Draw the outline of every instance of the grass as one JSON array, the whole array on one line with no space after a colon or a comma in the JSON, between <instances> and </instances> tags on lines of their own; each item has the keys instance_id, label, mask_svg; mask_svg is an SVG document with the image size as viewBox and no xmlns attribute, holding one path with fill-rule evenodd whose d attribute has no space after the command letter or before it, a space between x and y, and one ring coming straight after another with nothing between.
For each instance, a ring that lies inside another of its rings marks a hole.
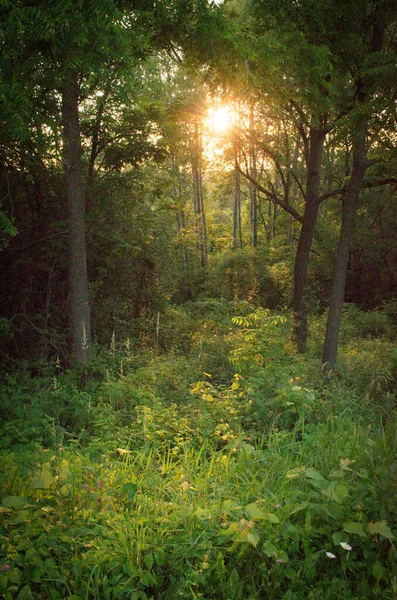
<instances>
[{"instance_id":1,"label":"grass","mask_svg":"<svg viewBox=\"0 0 397 600\"><path fill-rule=\"evenodd\" d=\"M0 592L5 600L33 598L71 600L200 598L226 600L272 600L397 598L397 579L395 541L397 521L396 472L397 429L393 408L392 370L387 362L388 340L370 339L344 346L341 373L325 383L318 368L315 349L304 360L288 351L288 322L260 312L234 328L220 318L210 342L197 336L188 353L171 352L138 360L133 353L114 349L109 355L107 376L100 382L93 382L83 391L79 390L71 373L31 380L11 374L6 385L8 421L4 424L0 456L2 498L0 540ZM233 362L223 355L225 337ZM228 374L217 371L223 363Z\"/></svg>"}]
</instances>

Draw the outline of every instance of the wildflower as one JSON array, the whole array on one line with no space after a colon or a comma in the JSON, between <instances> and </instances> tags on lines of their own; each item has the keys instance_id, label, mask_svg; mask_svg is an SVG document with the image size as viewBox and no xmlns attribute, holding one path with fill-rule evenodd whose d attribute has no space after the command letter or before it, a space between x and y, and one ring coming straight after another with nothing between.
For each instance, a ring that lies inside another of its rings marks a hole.
<instances>
[{"instance_id":1,"label":"wildflower","mask_svg":"<svg viewBox=\"0 0 397 600\"><path fill-rule=\"evenodd\" d=\"M352 550L352 547L348 544L345 542L341 542L340 544L342 548L349 552Z\"/></svg>"},{"instance_id":2,"label":"wildflower","mask_svg":"<svg viewBox=\"0 0 397 600\"><path fill-rule=\"evenodd\" d=\"M326 552L326 555L328 558L335 559L336 557L333 553L329 552Z\"/></svg>"},{"instance_id":3,"label":"wildflower","mask_svg":"<svg viewBox=\"0 0 397 600\"><path fill-rule=\"evenodd\" d=\"M11 567L7 564L6 564L2 567L2 571L5 572L9 570L10 568Z\"/></svg>"},{"instance_id":4,"label":"wildflower","mask_svg":"<svg viewBox=\"0 0 397 600\"><path fill-rule=\"evenodd\" d=\"M278 558L277 560L276 558L276 563L283 564L285 561L282 559Z\"/></svg>"},{"instance_id":5,"label":"wildflower","mask_svg":"<svg viewBox=\"0 0 397 600\"><path fill-rule=\"evenodd\" d=\"M280 504L276 504L274 508L276 509L280 509L281 507L281 505Z\"/></svg>"}]
</instances>

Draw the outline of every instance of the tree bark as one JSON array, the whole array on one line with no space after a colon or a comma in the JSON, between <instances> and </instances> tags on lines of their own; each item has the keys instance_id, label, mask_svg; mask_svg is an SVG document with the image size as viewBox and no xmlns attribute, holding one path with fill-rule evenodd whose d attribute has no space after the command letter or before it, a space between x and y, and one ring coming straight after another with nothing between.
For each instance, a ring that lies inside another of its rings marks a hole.
<instances>
[{"instance_id":1,"label":"tree bark","mask_svg":"<svg viewBox=\"0 0 397 600\"><path fill-rule=\"evenodd\" d=\"M339 332L344 298L349 257L351 245L353 237L360 192L363 186L367 166L366 143L367 121L365 116L361 114L355 126L355 133L353 137L353 166L347 189L343 201L342 221L333 276L325 338L323 349L322 363L329 370L335 366L337 356Z\"/></svg>"},{"instance_id":2,"label":"tree bark","mask_svg":"<svg viewBox=\"0 0 397 600\"><path fill-rule=\"evenodd\" d=\"M253 248L257 248L258 213L258 209L257 188L251 180L250 182L250 213L251 235L251 244ZM255 101L251 100L250 107L250 119L249 123L250 137L250 146L249 150L250 164L250 174L253 180L257 181L257 169L256 150L254 141L255 137L255 125L254 102Z\"/></svg>"},{"instance_id":3,"label":"tree bark","mask_svg":"<svg viewBox=\"0 0 397 600\"><path fill-rule=\"evenodd\" d=\"M319 199L321 168L326 130L322 128L316 129L312 128L310 132L310 141L307 176L305 206L302 225L297 248L294 266L293 315L293 340L296 345L298 352L305 352L307 337L307 325L308 309L305 296L308 288L308 272L310 255L319 207Z\"/></svg>"},{"instance_id":4,"label":"tree bark","mask_svg":"<svg viewBox=\"0 0 397 600\"><path fill-rule=\"evenodd\" d=\"M346 280L350 250L353 238L360 193L363 187L366 170L368 166L366 145L367 137L368 117L364 111L371 86L375 81L373 75L357 82L357 97L359 112L358 118L353 124L352 143L353 161L352 171L343 201L342 220L336 259L334 268L325 338L323 348L322 363L326 370L332 369L336 363L338 348L339 332L346 284ZM372 34L369 53L373 54L381 51L383 46L386 23L383 11L379 3L375 8L373 16Z\"/></svg>"},{"instance_id":5,"label":"tree bark","mask_svg":"<svg viewBox=\"0 0 397 600\"><path fill-rule=\"evenodd\" d=\"M92 346L86 251L85 210L85 195L82 181L81 168L81 147L79 114L78 110L79 88L77 72L70 72L67 76L62 92L62 115L65 180L69 214L69 270L70 292L71 327L74 358L77 364L83 364L92 360Z\"/></svg>"},{"instance_id":6,"label":"tree bark","mask_svg":"<svg viewBox=\"0 0 397 600\"><path fill-rule=\"evenodd\" d=\"M192 162L193 190L193 199L195 219L196 228L198 236L198 242L200 254L200 262L202 267L205 267L207 263L207 240L206 221L202 182L201 163L201 133L199 123L197 120L194 125L194 138Z\"/></svg>"},{"instance_id":7,"label":"tree bark","mask_svg":"<svg viewBox=\"0 0 397 600\"><path fill-rule=\"evenodd\" d=\"M239 166L239 152L236 146L235 151L235 195L234 199L233 222L233 248L234 250L242 248L242 236L241 213L241 184Z\"/></svg>"}]
</instances>

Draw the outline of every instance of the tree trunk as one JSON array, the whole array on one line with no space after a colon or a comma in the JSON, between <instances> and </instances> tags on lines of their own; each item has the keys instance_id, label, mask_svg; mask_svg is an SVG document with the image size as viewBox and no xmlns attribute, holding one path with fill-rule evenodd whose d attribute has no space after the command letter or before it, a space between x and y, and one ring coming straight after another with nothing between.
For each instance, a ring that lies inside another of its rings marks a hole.
<instances>
[{"instance_id":1,"label":"tree trunk","mask_svg":"<svg viewBox=\"0 0 397 600\"><path fill-rule=\"evenodd\" d=\"M343 305L350 249L353 237L360 192L362 188L367 166L366 143L367 119L361 114L355 127L355 133L353 139L353 166L351 175L343 202L342 222L338 244L336 260L334 268L325 338L323 349L322 363L329 369L334 367L337 356L339 332Z\"/></svg>"},{"instance_id":2,"label":"tree trunk","mask_svg":"<svg viewBox=\"0 0 397 600\"><path fill-rule=\"evenodd\" d=\"M193 199L195 219L195 223L198 236L198 242L200 254L200 262L202 267L205 267L207 263L207 240L206 221L204 203L202 184L201 161L201 133L198 121L196 121L194 125L194 137L192 161L193 191Z\"/></svg>"},{"instance_id":3,"label":"tree trunk","mask_svg":"<svg viewBox=\"0 0 397 600\"><path fill-rule=\"evenodd\" d=\"M242 249L242 236L241 213L241 186L240 173L238 169L239 163L239 152L236 146L235 151L235 195L234 200L233 223L233 249Z\"/></svg>"},{"instance_id":4,"label":"tree trunk","mask_svg":"<svg viewBox=\"0 0 397 600\"><path fill-rule=\"evenodd\" d=\"M85 212L85 196L82 182L81 167L81 147L78 105L79 89L77 73L72 71L67 77L62 93L63 152L64 156L65 180L69 214L69 269L70 291L71 328L74 357L77 364L84 364L92 359L92 346L86 252Z\"/></svg>"},{"instance_id":5,"label":"tree trunk","mask_svg":"<svg viewBox=\"0 0 397 600\"><path fill-rule=\"evenodd\" d=\"M251 235L251 244L253 248L257 248L257 230L258 212L257 191L256 187L252 181L250 181L250 213ZM250 137L250 146L249 150L250 162L250 174L254 181L257 181L257 165L255 143L254 144L255 126L254 103L255 102L251 101L250 108L250 119L249 123Z\"/></svg>"},{"instance_id":6,"label":"tree trunk","mask_svg":"<svg viewBox=\"0 0 397 600\"><path fill-rule=\"evenodd\" d=\"M305 297L308 285L308 273L310 253L314 235L319 206L319 199L321 167L326 129L310 129L310 148L309 152L304 215L296 253L294 268L293 313L293 340L296 345L298 352L305 352L307 336L307 324L308 310Z\"/></svg>"},{"instance_id":7,"label":"tree trunk","mask_svg":"<svg viewBox=\"0 0 397 600\"><path fill-rule=\"evenodd\" d=\"M361 112L353 126L352 140L353 166L349 182L343 202L342 220L332 284L322 361L328 371L335 366L337 356L340 324L345 292L347 270L350 250L353 237L359 198L367 168L367 150L366 146L367 136L368 118L363 109L368 98L370 86L374 81L373 76L367 76L366 80L358 81L357 98ZM381 7L379 3L375 8L370 49L370 53L376 53L381 51L383 46L386 23Z\"/></svg>"}]
</instances>

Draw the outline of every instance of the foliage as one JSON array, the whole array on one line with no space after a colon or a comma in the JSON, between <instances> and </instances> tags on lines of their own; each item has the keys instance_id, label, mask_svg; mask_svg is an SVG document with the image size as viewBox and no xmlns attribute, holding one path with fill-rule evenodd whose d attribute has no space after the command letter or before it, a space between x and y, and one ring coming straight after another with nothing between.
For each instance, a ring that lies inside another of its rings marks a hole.
<instances>
[{"instance_id":1,"label":"foliage","mask_svg":"<svg viewBox=\"0 0 397 600\"><path fill-rule=\"evenodd\" d=\"M297 599L316 598L391 598L395 597L396 561L394 542L397 529L395 478L396 437L392 390L377 389L377 379L387 367L388 343L386 339L359 339L353 364L352 344L343 348L344 371L328 381L321 378L314 358L303 360L289 352L288 317L220 301L204 301L184 309L177 307L164 318L164 335L173 329L173 351L163 354L112 339L108 350L103 350L96 361L105 378L89 381L81 390L78 373L47 369L40 378L9 372L4 381L2 441L0 455L1 474L0 583L3 598L66 598L70 600L106 598L249 598ZM201 368L212 351L206 343L185 346L195 323L198 329L212 316L211 336L217 335L217 353L226 352L225 340L231 349L228 383ZM374 383L368 387L368 371Z\"/></svg>"}]
</instances>

